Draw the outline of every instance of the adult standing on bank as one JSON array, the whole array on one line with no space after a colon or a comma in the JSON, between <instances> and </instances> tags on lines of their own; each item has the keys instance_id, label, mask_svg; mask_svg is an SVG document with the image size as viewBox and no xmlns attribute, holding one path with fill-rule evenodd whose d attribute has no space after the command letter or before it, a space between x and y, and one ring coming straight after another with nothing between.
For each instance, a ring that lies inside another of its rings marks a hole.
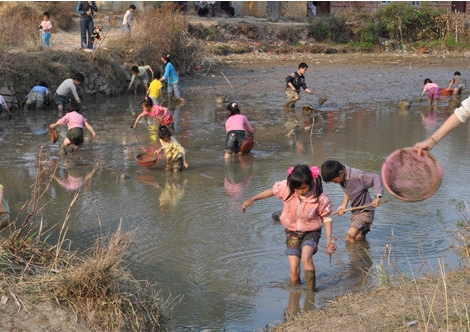
<instances>
[{"instance_id":1,"label":"adult standing on bank","mask_svg":"<svg viewBox=\"0 0 470 332\"><path fill-rule=\"evenodd\" d=\"M285 92L289 99L284 105L286 107L290 106L295 107L295 102L300 99L299 93L301 88L302 88L307 92L312 95L314 93L309 89L307 87L305 81L305 76L304 76L309 66L305 63L300 63L297 71L292 73L286 77L285 82L286 80L286 88Z\"/></svg>"},{"instance_id":2,"label":"adult standing on bank","mask_svg":"<svg viewBox=\"0 0 470 332\"><path fill-rule=\"evenodd\" d=\"M93 35L94 25L93 18L94 12L98 12L98 8L94 1L79 1L76 11L81 15L80 18L81 43L81 47L84 51L89 52L93 52Z\"/></svg>"},{"instance_id":3,"label":"adult standing on bank","mask_svg":"<svg viewBox=\"0 0 470 332\"><path fill-rule=\"evenodd\" d=\"M170 54L164 52L161 56L161 60L164 65L164 74L160 81L168 80L167 81L168 104L168 108L170 106L172 95L179 101L180 105L184 104L184 100L181 96L181 91L179 79L176 71L173 65L170 61Z\"/></svg>"},{"instance_id":4,"label":"adult standing on bank","mask_svg":"<svg viewBox=\"0 0 470 332\"><path fill-rule=\"evenodd\" d=\"M131 4L125 14L123 18L123 26L124 32L126 36L130 35L131 29L130 23L133 19L133 14L136 9L136 6L133 4Z\"/></svg>"}]
</instances>

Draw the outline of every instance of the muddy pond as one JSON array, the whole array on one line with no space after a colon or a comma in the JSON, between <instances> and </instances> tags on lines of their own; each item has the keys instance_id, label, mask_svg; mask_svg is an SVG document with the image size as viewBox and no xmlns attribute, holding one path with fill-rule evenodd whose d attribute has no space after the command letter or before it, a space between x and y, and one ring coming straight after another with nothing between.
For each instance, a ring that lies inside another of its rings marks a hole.
<instances>
[{"instance_id":1,"label":"muddy pond","mask_svg":"<svg viewBox=\"0 0 470 332\"><path fill-rule=\"evenodd\" d=\"M135 160L136 155L152 145L155 135L144 120L136 131L129 128L140 111L139 103L144 95L112 97L96 96L84 99L82 111L99 136L95 141L86 130L86 140L78 154L59 159L59 145L48 143L47 125L57 119L56 110L15 112L10 122L3 115L0 121L0 182L4 184L13 215L29 199L36 172L36 159L42 145L46 160L58 163L57 177L43 201L45 205L40 216L47 227L64 220L76 190L81 192L71 208L67 234L73 249L87 250L96 238L114 231L121 222L123 229L135 231L134 243L126 258L126 263L136 277L158 284L164 296L183 296L173 315L173 331L255 331L283 321L290 314L324 307L337 296L366 287L377 281L377 265L394 273L398 270L409 276L438 271L440 262L449 269L457 268L460 262L451 249L458 215L449 199L465 200L470 191L465 179L470 161L468 145L470 131L464 124L440 142L432 152L443 168L442 184L437 193L426 201L410 203L401 201L386 193L388 202L377 209L374 225L364 244L345 245L344 236L349 224L349 215L333 218L333 234L338 237L338 251L331 257L325 253L325 240L320 239L320 249L314 257L317 274L317 293L307 294L304 285L290 289L283 228L270 217L272 213L282 208L282 202L275 198L256 202L242 215L240 208L244 200L284 178L290 166L300 163L319 165L327 159L336 159L352 167L378 172L388 154L425 138L447 118L451 111L446 100L440 101L436 112L429 112L425 101L417 104L426 76L443 87L447 85L455 70L468 74L467 68L458 68L439 58L417 66L402 60L388 62L364 61L352 64L340 64L322 59L310 59L305 79L314 96L303 93L294 111L286 111L282 105L286 100L283 80L304 59L263 64L227 66L197 77L182 79L182 89L186 104L171 107L176 123L175 137L186 149L189 168L176 175L166 174L162 160L150 168L141 167ZM225 162L223 156L225 137L226 102L221 106L214 103L217 96L226 96L228 101L236 101L255 129L256 144L251 154ZM317 114L312 130L305 130L301 107L306 104L315 104L321 95L329 98ZM325 184L324 189L330 196L336 208L343 199L339 185ZM294 121L299 121L300 129L287 138L287 130ZM401 99L414 101L410 109L402 110L398 106ZM63 141L67 130L61 128L59 142Z\"/></svg>"}]
</instances>

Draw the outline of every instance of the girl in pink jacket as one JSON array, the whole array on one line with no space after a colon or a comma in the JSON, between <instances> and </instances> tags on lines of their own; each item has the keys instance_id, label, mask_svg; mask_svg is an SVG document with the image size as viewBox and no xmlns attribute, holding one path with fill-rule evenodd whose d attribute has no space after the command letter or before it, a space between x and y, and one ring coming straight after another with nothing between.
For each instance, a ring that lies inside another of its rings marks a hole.
<instances>
[{"instance_id":1,"label":"girl in pink jacket","mask_svg":"<svg viewBox=\"0 0 470 332\"><path fill-rule=\"evenodd\" d=\"M440 90L439 86L435 83L433 83L431 79L427 78L424 81L424 87L421 95L418 101L421 101L426 91L428 91L428 105L430 108L432 101L434 101L434 108L437 109L437 105L440 98Z\"/></svg>"},{"instance_id":2,"label":"girl in pink jacket","mask_svg":"<svg viewBox=\"0 0 470 332\"><path fill-rule=\"evenodd\" d=\"M330 216L332 212L333 206L327 194L323 192L322 181L319 168L315 166L310 168L306 165L299 165L289 168L287 180L276 182L273 187L252 197L242 204L242 213L255 201L275 196L283 200L284 207L279 219L285 228L287 250L284 252L288 257L290 268L290 279L291 285L300 285L300 261L303 264L307 289L315 292L315 268L312 257L317 251L322 227L325 225L328 253L333 253L335 249L331 236L332 228L332 220Z\"/></svg>"},{"instance_id":3,"label":"girl in pink jacket","mask_svg":"<svg viewBox=\"0 0 470 332\"><path fill-rule=\"evenodd\" d=\"M228 105L227 110L228 117L225 123L226 133L227 134L226 138L225 151L224 158L226 159L233 155L237 155L242 153L241 150L242 145L245 140L247 131L249 135L253 136L254 130L251 126L246 116L241 114L237 103L233 102Z\"/></svg>"}]
</instances>

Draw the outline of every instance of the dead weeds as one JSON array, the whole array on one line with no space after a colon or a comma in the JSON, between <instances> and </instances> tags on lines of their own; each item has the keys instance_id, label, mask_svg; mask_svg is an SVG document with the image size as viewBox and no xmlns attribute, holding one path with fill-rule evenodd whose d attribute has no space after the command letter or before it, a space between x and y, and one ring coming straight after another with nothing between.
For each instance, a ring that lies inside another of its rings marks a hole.
<instances>
[{"instance_id":1,"label":"dead weeds","mask_svg":"<svg viewBox=\"0 0 470 332\"><path fill-rule=\"evenodd\" d=\"M42 165L49 165L43 160L42 150L38 156L36 180L33 187L31 200L23 206L26 216L22 222L18 220L12 221L8 227L8 234L0 239L0 273L2 288L2 300L10 298L16 304L18 311L27 310L25 303L55 303L72 311L93 331L159 331L167 329L171 311L181 298L164 299L155 285L150 285L146 282L135 280L122 265L123 258L132 244L132 233L122 231L121 227L108 237L99 238L89 252L79 255L67 246L67 226L70 216L68 211L62 222L58 222L54 227L45 229L41 220L36 220L43 206L42 199L47 191L55 173L56 167L47 169ZM57 244L49 244L49 236L54 229L58 234ZM72 198L69 209L74 205L79 193Z\"/></svg>"}]
</instances>

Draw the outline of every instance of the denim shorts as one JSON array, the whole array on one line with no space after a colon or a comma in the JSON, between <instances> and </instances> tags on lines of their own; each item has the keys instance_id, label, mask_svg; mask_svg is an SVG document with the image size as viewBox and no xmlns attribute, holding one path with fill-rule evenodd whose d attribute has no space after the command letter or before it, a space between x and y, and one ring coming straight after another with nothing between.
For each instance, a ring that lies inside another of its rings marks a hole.
<instances>
[{"instance_id":1,"label":"denim shorts","mask_svg":"<svg viewBox=\"0 0 470 332\"><path fill-rule=\"evenodd\" d=\"M174 97L178 99L181 98L181 92L180 83L178 80L178 82L170 84L169 83L167 89L168 95L174 95Z\"/></svg>"},{"instance_id":2,"label":"denim shorts","mask_svg":"<svg viewBox=\"0 0 470 332\"><path fill-rule=\"evenodd\" d=\"M29 93L28 100L32 103L36 103L36 105L41 106L43 105L45 100L44 95L42 92L37 91L33 91Z\"/></svg>"},{"instance_id":3,"label":"denim shorts","mask_svg":"<svg viewBox=\"0 0 470 332\"><path fill-rule=\"evenodd\" d=\"M227 133L225 148L225 153L231 154L239 152L242 145L245 139L245 135L246 135L244 130L232 130Z\"/></svg>"},{"instance_id":4,"label":"denim shorts","mask_svg":"<svg viewBox=\"0 0 470 332\"><path fill-rule=\"evenodd\" d=\"M290 255L296 256L300 258L301 256L301 251L304 246L308 245L314 248L313 254L317 253L319 240L321 236L321 231L298 232L290 231L285 228L286 240L286 247L285 254L289 256Z\"/></svg>"},{"instance_id":5,"label":"denim shorts","mask_svg":"<svg viewBox=\"0 0 470 332\"><path fill-rule=\"evenodd\" d=\"M61 105L66 106L66 105L70 100L71 99L67 97L69 96L58 95L56 92L53 96L53 99L56 105Z\"/></svg>"}]
</instances>

